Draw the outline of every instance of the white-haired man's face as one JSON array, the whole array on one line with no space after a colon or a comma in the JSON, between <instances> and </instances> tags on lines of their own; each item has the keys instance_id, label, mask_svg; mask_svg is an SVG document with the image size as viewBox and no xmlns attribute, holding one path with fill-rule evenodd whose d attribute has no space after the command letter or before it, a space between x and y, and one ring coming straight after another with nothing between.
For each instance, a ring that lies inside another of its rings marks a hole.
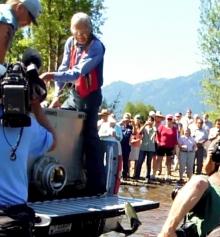
<instances>
[{"instance_id":1,"label":"white-haired man's face","mask_svg":"<svg viewBox=\"0 0 220 237\"><path fill-rule=\"evenodd\" d=\"M72 24L71 29L74 39L80 44L86 44L88 41L90 37L91 31L89 27L85 24L79 23L75 24Z\"/></svg>"}]
</instances>

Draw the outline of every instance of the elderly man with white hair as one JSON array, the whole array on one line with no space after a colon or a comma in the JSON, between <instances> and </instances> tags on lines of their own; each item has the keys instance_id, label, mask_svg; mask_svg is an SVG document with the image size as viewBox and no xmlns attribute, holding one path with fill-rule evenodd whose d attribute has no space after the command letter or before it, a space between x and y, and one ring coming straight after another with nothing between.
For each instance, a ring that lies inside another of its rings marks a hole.
<instances>
[{"instance_id":1,"label":"elderly man with white hair","mask_svg":"<svg viewBox=\"0 0 220 237\"><path fill-rule=\"evenodd\" d=\"M70 30L72 35L66 41L64 48L63 60L57 72L46 72L41 75L41 79L46 81L50 80L54 80L56 86L53 100L50 107L60 107L64 109L70 109L85 112L87 116L84 125L84 150L86 159L87 179L87 191L89 195L99 194L105 192L105 177L102 150L102 145L98 134L97 125L99 108L102 102L102 96L101 87L103 83L103 63L105 48L101 41L93 34L92 22L90 18L86 13L79 12L72 15ZM68 97L62 106L60 104L59 97L66 82L72 84Z\"/></svg>"}]
</instances>

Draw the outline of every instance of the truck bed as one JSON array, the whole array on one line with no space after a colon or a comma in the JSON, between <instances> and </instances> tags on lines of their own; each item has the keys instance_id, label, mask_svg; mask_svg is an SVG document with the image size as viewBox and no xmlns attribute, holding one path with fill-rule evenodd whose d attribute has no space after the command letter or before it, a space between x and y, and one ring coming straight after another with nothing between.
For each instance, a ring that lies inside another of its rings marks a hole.
<instances>
[{"instance_id":1,"label":"truck bed","mask_svg":"<svg viewBox=\"0 0 220 237\"><path fill-rule=\"evenodd\" d=\"M101 196L73 198L64 199L48 201L40 202L28 203L34 209L36 213L43 214L49 216L52 220L61 217L79 217L88 216L86 217L93 216L100 217L104 218L113 217L124 214L124 207L125 203L129 202L134 208L136 212L149 210L154 209L159 207L159 202L134 198L123 197L121 196L114 195L110 196Z\"/></svg>"},{"instance_id":2,"label":"truck bed","mask_svg":"<svg viewBox=\"0 0 220 237\"><path fill-rule=\"evenodd\" d=\"M71 198L31 203L27 204L32 207L37 214L41 214L45 218L50 220L50 224L40 226L42 225L35 226L35 233L34 231L36 237L49 236L71 237L73 236L94 237L98 236L107 230L113 230L116 226L118 220L121 215L125 214L125 204L128 202L133 206L136 212L144 211L160 207L159 206L159 202L134 198L131 198L114 195L110 195L106 196L99 196L89 197Z\"/></svg>"}]
</instances>

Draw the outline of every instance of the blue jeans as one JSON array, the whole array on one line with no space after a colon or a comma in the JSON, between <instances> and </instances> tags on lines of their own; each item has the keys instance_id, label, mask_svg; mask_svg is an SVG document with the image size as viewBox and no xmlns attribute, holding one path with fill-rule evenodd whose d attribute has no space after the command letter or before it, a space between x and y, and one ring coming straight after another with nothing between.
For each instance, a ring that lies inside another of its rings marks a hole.
<instances>
[{"instance_id":1,"label":"blue jeans","mask_svg":"<svg viewBox=\"0 0 220 237\"><path fill-rule=\"evenodd\" d=\"M155 153L155 152L150 151L146 151L140 150L139 157L137 162L135 174L135 178L139 178L140 176L142 165L145 159L145 157L147 157L146 160L146 165L147 171L146 178L150 178L151 168L151 164L152 158Z\"/></svg>"}]
</instances>

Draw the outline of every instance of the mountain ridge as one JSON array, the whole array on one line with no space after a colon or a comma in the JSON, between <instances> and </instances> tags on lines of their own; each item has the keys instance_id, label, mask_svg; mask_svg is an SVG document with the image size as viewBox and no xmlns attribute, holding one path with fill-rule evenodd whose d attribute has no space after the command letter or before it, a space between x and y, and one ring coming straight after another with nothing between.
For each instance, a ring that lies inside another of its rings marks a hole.
<instances>
[{"instance_id":1,"label":"mountain ridge","mask_svg":"<svg viewBox=\"0 0 220 237\"><path fill-rule=\"evenodd\" d=\"M135 84L130 84L126 82L122 81L115 81L110 84L103 87L103 96L107 103L107 104L111 104L118 97L117 111L120 113L123 111L125 106L127 102L137 103L142 102L145 104L152 105L158 110L165 114L170 113L181 112L185 113L187 108L191 108L194 113L201 113L207 110L207 106L205 106L202 100L201 91L201 83L205 75L205 71L202 70L191 74L187 76L181 76L173 78L162 78L149 81L140 82Z\"/></svg>"}]
</instances>

